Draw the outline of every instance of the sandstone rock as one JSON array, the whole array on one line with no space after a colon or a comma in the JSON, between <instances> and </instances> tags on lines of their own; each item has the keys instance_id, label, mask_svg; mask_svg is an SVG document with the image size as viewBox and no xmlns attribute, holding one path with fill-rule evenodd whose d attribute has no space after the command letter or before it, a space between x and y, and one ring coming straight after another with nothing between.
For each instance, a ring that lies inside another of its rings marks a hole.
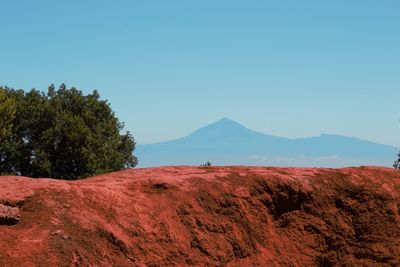
<instances>
[{"instance_id":1,"label":"sandstone rock","mask_svg":"<svg viewBox=\"0 0 400 267\"><path fill-rule=\"evenodd\" d=\"M10 225L17 224L20 220L20 213L19 208L15 207L12 207L0 204L0 225Z\"/></svg>"},{"instance_id":2,"label":"sandstone rock","mask_svg":"<svg viewBox=\"0 0 400 267\"><path fill-rule=\"evenodd\" d=\"M217 167L207 168L183 166L128 170L76 181L69 181L50 179L33 179L17 177L1 177L0 182L0 197L20 204L24 222L12 227L0 225L0 266L14 267L29 266L255 266L400 266L400 171L381 167L368 167L337 169L309 169L257 167ZM25 196L34 190L30 198Z\"/></svg>"}]
</instances>

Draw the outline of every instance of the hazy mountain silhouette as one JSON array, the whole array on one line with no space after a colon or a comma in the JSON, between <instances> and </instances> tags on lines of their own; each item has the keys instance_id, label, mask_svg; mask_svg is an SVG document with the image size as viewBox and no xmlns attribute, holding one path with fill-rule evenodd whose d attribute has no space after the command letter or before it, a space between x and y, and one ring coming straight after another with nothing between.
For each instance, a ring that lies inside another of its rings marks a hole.
<instances>
[{"instance_id":1,"label":"hazy mountain silhouette","mask_svg":"<svg viewBox=\"0 0 400 267\"><path fill-rule=\"evenodd\" d=\"M323 134L316 137L293 139L278 137L251 130L240 124L227 118L224 118L216 122L201 128L187 136L179 139L154 144L138 145L135 154L139 157L139 167L171 165L199 165L209 160L215 165L264 165L287 166L322 167L336 167L366 165L374 165L391 166L399 149L392 146L384 145L351 137L337 135Z\"/></svg>"}]
</instances>

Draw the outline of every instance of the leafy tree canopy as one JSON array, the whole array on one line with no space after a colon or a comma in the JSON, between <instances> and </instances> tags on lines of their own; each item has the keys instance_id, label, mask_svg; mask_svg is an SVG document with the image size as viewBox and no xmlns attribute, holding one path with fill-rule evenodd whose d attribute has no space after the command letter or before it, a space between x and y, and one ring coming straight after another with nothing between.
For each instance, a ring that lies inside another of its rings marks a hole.
<instances>
[{"instance_id":1,"label":"leafy tree canopy","mask_svg":"<svg viewBox=\"0 0 400 267\"><path fill-rule=\"evenodd\" d=\"M16 109L15 103L13 99L7 97L6 89L0 87L0 141L1 141L7 138L11 133L12 125L12 121L13 121L15 117Z\"/></svg>"},{"instance_id":2,"label":"leafy tree canopy","mask_svg":"<svg viewBox=\"0 0 400 267\"><path fill-rule=\"evenodd\" d=\"M137 164L137 160L132 153L135 147L134 139L130 133L120 134L124 126L116 117L107 101L100 99L99 93L95 91L87 96L75 88L67 89L63 83L57 90L52 84L46 93L33 89L28 92L6 88L2 89L3 96L0 95L0 111L9 114L9 119L0 122L8 125L2 131L7 132L7 127L11 129L0 144L0 173L11 173L34 177L51 177L65 179L77 179L103 173L111 172L133 167ZM8 100L4 101L1 97Z\"/></svg>"}]
</instances>

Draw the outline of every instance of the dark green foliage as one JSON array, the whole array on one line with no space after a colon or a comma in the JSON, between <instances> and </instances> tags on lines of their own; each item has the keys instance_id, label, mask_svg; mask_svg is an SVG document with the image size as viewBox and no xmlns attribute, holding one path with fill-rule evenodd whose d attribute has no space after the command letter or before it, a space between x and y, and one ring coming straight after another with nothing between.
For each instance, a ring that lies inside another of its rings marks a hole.
<instances>
[{"instance_id":1,"label":"dark green foliage","mask_svg":"<svg viewBox=\"0 0 400 267\"><path fill-rule=\"evenodd\" d=\"M399 169L400 169L400 152L398 155L398 158L395 162L393 166L394 168Z\"/></svg>"},{"instance_id":2,"label":"dark green foliage","mask_svg":"<svg viewBox=\"0 0 400 267\"><path fill-rule=\"evenodd\" d=\"M204 164L199 165L202 167L210 167L211 165L212 164L208 161Z\"/></svg>"},{"instance_id":3,"label":"dark green foliage","mask_svg":"<svg viewBox=\"0 0 400 267\"><path fill-rule=\"evenodd\" d=\"M134 167L137 163L137 159L132 155L135 145L133 137L128 133L121 135L120 132L123 128L123 124L116 118L107 101L101 100L97 90L87 96L75 88L67 89L64 84L57 90L51 85L47 94L33 89L27 93L21 90L6 89L7 96L16 102L16 115L13 121L12 134L5 141L0 143L0 173L11 173L34 177L50 177L66 179L77 179L90 176Z\"/></svg>"},{"instance_id":4,"label":"dark green foliage","mask_svg":"<svg viewBox=\"0 0 400 267\"><path fill-rule=\"evenodd\" d=\"M0 88L0 142L3 140L7 139L11 134L12 124L12 122L15 117L16 110L15 101L7 96L7 92L5 88Z\"/></svg>"}]
</instances>

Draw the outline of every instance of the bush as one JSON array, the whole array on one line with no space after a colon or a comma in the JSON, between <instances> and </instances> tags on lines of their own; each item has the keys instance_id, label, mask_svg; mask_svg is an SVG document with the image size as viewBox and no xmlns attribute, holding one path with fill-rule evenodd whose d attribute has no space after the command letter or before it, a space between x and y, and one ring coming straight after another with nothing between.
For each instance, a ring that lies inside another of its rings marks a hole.
<instances>
[{"instance_id":1,"label":"bush","mask_svg":"<svg viewBox=\"0 0 400 267\"><path fill-rule=\"evenodd\" d=\"M395 162L393 166L394 168L399 169L400 169L400 152L398 155L398 158Z\"/></svg>"},{"instance_id":2,"label":"bush","mask_svg":"<svg viewBox=\"0 0 400 267\"><path fill-rule=\"evenodd\" d=\"M0 144L0 173L11 173L33 177L51 177L65 179L77 179L98 174L121 170L127 168L132 168L137 164L137 160L132 153L135 147L135 142L130 133L120 134L124 124L119 122L107 101L100 99L100 95L95 91L87 96L75 88L67 89L65 85L61 85L57 91L52 84L48 89L47 94L34 89L26 93L24 91L5 88L1 89L15 104L16 111L11 132Z\"/></svg>"}]
</instances>

